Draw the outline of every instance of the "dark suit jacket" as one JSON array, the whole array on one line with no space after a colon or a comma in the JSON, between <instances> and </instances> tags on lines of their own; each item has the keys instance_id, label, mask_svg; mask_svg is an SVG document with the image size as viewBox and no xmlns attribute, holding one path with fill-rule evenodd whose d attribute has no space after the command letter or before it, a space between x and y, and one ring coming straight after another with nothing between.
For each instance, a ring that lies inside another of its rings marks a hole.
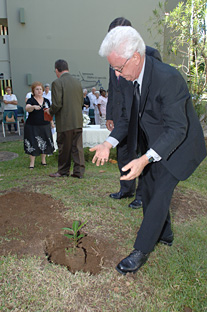
<instances>
[{"instance_id":1,"label":"dark suit jacket","mask_svg":"<svg viewBox=\"0 0 207 312\"><path fill-rule=\"evenodd\" d=\"M144 74L141 93L140 124L145 134L149 148L154 149L162 158L163 165L179 180L184 180L189 177L199 164L206 156L206 151L203 133L200 123L193 107L191 99L185 80L176 69L166 64L162 63L151 57L146 56L146 61ZM126 110L122 114L116 126L110 135L115 138L120 142L128 135L128 126L130 118L131 107L133 99L133 84L122 78L121 88L124 99Z\"/></svg>"},{"instance_id":2,"label":"dark suit jacket","mask_svg":"<svg viewBox=\"0 0 207 312\"><path fill-rule=\"evenodd\" d=\"M83 93L82 89L81 84L78 80L74 78L67 72L61 75L60 78L56 79L52 84L52 104L50 108L50 114L53 115L55 114L55 117L57 132L62 132L74 129L83 128L82 109L83 101L84 101L83 97Z\"/></svg>"},{"instance_id":3,"label":"dark suit jacket","mask_svg":"<svg viewBox=\"0 0 207 312\"><path fill-rule=\"evenodd\" d=\"M117 78L113 69L110 68L109 73L109 80L108 95L108 99L106 111L106 120L113 120L115 126L117 122L122 113L122 109L124 106L123 95L122 97L120 86L122 82L122 77ZM155 58L160 61L162 61L159 51L151 47L147 46L146 47L146 53L147 55Z\"/></svg>"}]
</instances>

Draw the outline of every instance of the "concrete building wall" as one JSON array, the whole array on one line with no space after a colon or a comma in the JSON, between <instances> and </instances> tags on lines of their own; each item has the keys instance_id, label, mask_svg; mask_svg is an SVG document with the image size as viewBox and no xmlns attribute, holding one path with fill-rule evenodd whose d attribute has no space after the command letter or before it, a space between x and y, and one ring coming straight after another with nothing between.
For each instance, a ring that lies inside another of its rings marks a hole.
<instances>
[{"instance_id":1,"label":"concrete building wall","mask_svg":"<svg viewBox=\"0 0 207 312\"><path fill-rule=\"evenodd\" d=\"M71 74L78 78L81 82L83 87L90 89L92 86L108 88L108 67L107 60L98 56L98 51L101 43L104 37L107 32L108 26L113 19L119 16L123 16L130 20L132 24L140 33L145 41L149 45L153 45L153 40L147 31L149 18L160 0L131 0L127 1L121 0L107 0L103 1L87 0L34 0L1 0L6 2L6 16L1 16L1 18L7 18L9 34L9 46L11 73L13 85L13 91L17 96L19 100L19 104L24 106L25 94L31 90L27 80L38 81L51 83L56 77L54 70L54 63L56 59L62 58L68 61ZM171 0L176 6L177 0ZM20 10L22 15L20 21Z\"/></svg>"},{"instance_id":2,"label":"concrete building wall","mask_svg":"<svg viewBox=\"0 0 207 312\"><path fill-rule=\"evenodd\" d=\"M7 17L6 8L6 1L4 0L0 0L0 19L6 18Z\"/></svg>"}]
</instances>

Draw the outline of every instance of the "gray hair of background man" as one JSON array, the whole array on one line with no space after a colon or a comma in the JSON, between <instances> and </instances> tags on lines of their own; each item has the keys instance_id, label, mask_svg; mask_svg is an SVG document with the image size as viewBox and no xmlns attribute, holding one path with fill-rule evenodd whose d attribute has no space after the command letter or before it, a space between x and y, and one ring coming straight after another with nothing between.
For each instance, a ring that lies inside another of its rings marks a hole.
<instances>
[{"instance_id":1,"label":"gray hair of background man","mask_svg":"<svg viewBox=\"0 0 207 312\"><path fill-rule=\"evenodd\" d=\"M67 70L69 70L68 65L68 64L65 60L61 59L60 59L56 61L55 64L55 69L56 69L60 72Z\"/></svg>"},{"instance_id":2,"label":"gray hair of background man","mask_svg":"<svg viewBox=\"0 0 207 312\"><path fill-rule=\"evenodd\" d=\"M117 26L107 33L102 43L99 51L99 55L105 57L109 56L112 52L114 52L118 55L123 58L131 58L134 53L134 52L138 52L142 57L145 53L145 49L146 50L145 44L142 38L138 32L133 28L130 26Z\"/></svg>"},{"instance_id":3,"label":"gray hair of background man","mask_svg":"<svg viewBox=\"0 0 207 312\"><path fill-rule=\"evenodd\" d=\"M87 93L88 92L86 88L84 90L83 88L83 93Z\"/></svg>"}]
</instances>

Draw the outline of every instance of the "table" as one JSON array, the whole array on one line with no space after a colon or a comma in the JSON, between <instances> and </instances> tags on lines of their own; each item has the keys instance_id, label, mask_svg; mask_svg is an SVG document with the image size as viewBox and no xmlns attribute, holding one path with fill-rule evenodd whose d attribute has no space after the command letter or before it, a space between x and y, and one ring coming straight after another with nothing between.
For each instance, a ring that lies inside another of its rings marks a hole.
<instances>
[{"instance_id":1,"label":"table","mask_svg":"<svg viewBox=\"0 0 207 312\"><path fill-rule=\"evenodd\" d=\"M100 128L100 125L90 125L88 126L83 128L83 134L82 132L83 142L83 147L92 147L98 144L103 143L108 136L109 136L110 132L107 128ZM58 149L57 142L56 143L57 137L56 128L53 128L52 131L54 145L55 151Z\"/></svg>"},{"instance_id":2,"label":"table","mask_svg":"<svg viewBox=\"0 0 207 312\"><path fill-rule=\"evenodd\" d=\"M83 128L83 147L92 147L96 145L104 142L108 136L109 136L110 132L107 128L100 128L100 125L88 125L88 126Z\"/></svg>"}]
</instances>

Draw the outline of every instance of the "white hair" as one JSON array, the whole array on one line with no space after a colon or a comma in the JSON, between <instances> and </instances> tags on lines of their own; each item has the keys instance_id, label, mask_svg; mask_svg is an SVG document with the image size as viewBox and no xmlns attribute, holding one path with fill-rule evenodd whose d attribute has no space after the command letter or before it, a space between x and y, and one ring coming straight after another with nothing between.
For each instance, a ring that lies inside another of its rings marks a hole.
<instances>
[{"instance_id":1,"label":"white hair","mask_svg":"<svg viewBox=\"0 0 207 312\"><path fill-rule=\"evenodd\" d=\"M100 92L99 91L95 91L95 94L99 94L100 96Z\"/></svg>"},{"instance_id":2,"label":"white hair","mask_svg":"<svg viewBox=\"0 0 207 312\"><path fill-rule=\"evenodd\" d=\"M99 51L99 55L105 57L109 56L113 51L121 57L126 58L131 58L134 53L134 52L138 52L142 57L145 53L145 44L142 38L138 32L133 28L130 26L117 26L107 33L102 43Z\"/></svg>"},{"instance_id":3,"label":"white hair","mask_svg":"<svg viewBox=\"0 0 207 312\"><path fill-rule=\"evenodd\" d=\"M83 93L88 92L87 89L83 89Z\"/></svg>"}]
</instances>

